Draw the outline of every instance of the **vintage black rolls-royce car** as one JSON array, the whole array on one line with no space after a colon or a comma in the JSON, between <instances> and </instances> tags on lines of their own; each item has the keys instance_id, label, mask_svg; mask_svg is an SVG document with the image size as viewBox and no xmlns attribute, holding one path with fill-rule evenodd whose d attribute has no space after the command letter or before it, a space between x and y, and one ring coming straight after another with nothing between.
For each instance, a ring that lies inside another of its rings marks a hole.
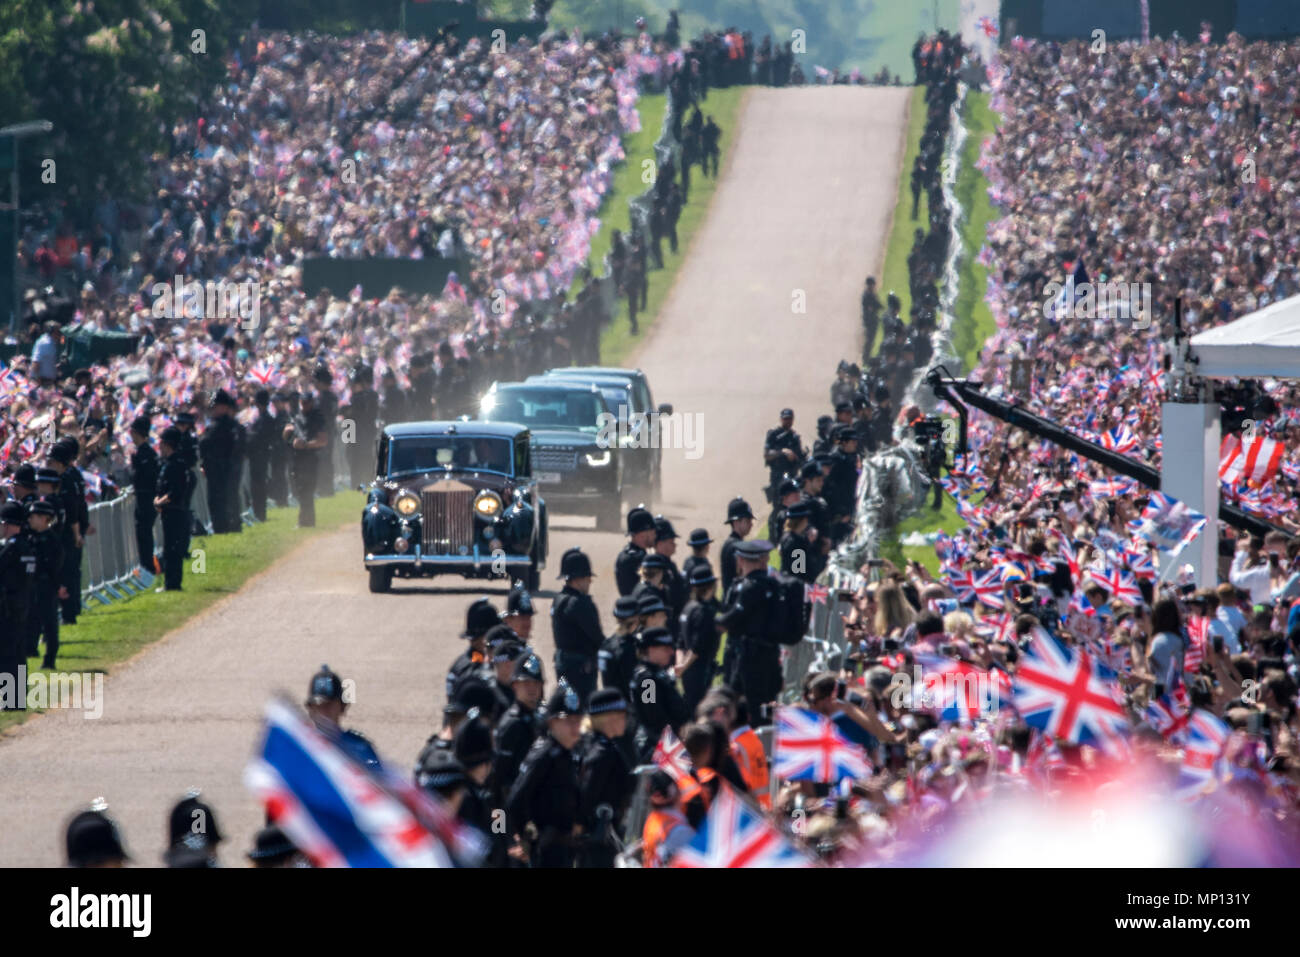
<instances>
[{"instance_id":1,"label":"vintage black rolls-royce car","mask_svg":"<svg viewBox=\"0 0 1300 957\"><path fill-rule=\"evenodd\" d=\"M395 423L383 429L377 448L377 475L368 492L362 519L364 557L371 592L388 592L394 576L408 578L451 573L480 578L522 578L530 590L536 590L547 553L547 515L532 470L529 429L519 424L461 421Z\"/></svg>"},{"instance_id":2,"label":"vintage black rolls-royce car","mask_svg":"<svg viewBox=\"0 0 1300 957\"><path fill-rule=\"evenodd\" d=\"M592 384L530 382L495 383L482 398L477 419L483 422L515 423L527 427L531 440L533 473L546 500L555 511L595 516L598 530L617 531L622 525L623 459L617 442L610 443L600 427L605 417L613 417L598 387Z\"/></svg>"}]
</instances>

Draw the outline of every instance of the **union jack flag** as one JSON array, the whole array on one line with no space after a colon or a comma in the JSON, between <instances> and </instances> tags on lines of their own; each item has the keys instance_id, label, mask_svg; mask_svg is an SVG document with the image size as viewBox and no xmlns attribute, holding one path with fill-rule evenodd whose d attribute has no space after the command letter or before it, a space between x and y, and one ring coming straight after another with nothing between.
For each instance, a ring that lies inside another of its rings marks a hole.
<instances>
[{"instance_id":1,"label":"union jack flag","mask_svg":"<svg viewBox=\"0 0 1300 957\"><path fill-rule=\"evenodd\" d=\"M1102 434L1101 443L1104 448L1123 454L1137 450L1140 445L1140 440L1127 425L1122 424Z\"/></svg>"},{"instance_id":2,"label":"union jack flag","mask_svg":"<svg viewBox=\"0 0 1300 957\"><path fill-rule=\"evenodd\" d=\"M280 384L282 378L278 364L274 364L263 360L253 365L246 373L246 378L254 380L266 387Z\"/></svg>"},{"instance_id":3,"label":"union jack flag","mask_svg":"<svg viewBox=\"0 0 1300 957\"><path fill-rule=\"evenodd\" d=\"M1218 777L1222 769L1221 760L1227 744L1230 730L1224 722L1210 712L1198 708L1192 712L1186 726L1186 740L1184 746L1184 759L1177 781L1175 794L1179 799L1189 801L1207 792Z\"/></svg>"},{"instance_id":4,"label":"union jack flag","mask_svg":"<svg viewBox=\"0 0 1300 957\"><path fill-rule=\"evenodd\" d=\"M1110 752L1121 750L1122 736L1127 730L1128 722L1122 695L1114 682L1115 674L1095 661L1083 647L1068 648L1041 628L1037 628L1017 668L1014 683L1014 703L1028 725L1071 744L1089 744Z\"/></svg>"},{"instance_id":5,"label":"union jack flag","mask_svg":"<svg viewBox=\"0 0 1300 957\"><path fill-rule=\"evenodd\" d=\"M1116 599L1135 606L1142 602L1142 592L1134 575L1117 568L1108 567L1104 569L1094 569L1090 571L1090 577L1108 590L1112 599Z\"/></svg>"},{"instance_id":6,"label":"union jack flag","mask_svg":"<svg viewBox=\"0 0 1300 957\"><path fill-rule=\"evenodd\" d=\"M988 606L997 609L1003 609L1006 605L1005 595L1003 591L1004 586L1001 575L998 570L994 569L975 579L974 584L974 590L978 600Z\"/></svg>"},{"instance_id":7,"label":"union jack flag","mask_svg":"<svg viewBox=\"0 0 1300 957\"><path fill-rule=\"evenodd\" d=\"M922 670L922 687L912 689L918 707L933 711L940 720L955 722L968 726L977 718L994 716L1000 708L1004 691L1010 697L1011 687L1006 674L999 671L986 671L963 661L917 653L915 660Z\"/></svg>"},{"instance_id":8,"label":"union jack flag","mask_svg":"<svg viewBox=\"0 0 1300 957\"><path fill-rule=\"evenodd\" d=\"M778 709L772 756L774 774L785 779L835 783L846 777L858 779L869 777L871 770L861 749L843 737L828 718L803 708L784 707Z\"/></svg>"},{"instance_id":9,"label":"union jack flag","mask_svg":"<svg viewBox=\"0 0 1300 957\"><path fill-rule=\"evenodd\" d=\"M1149 552L1130 549L1126 549L1123 554L1129 568L1137 579L1142 579L1154 581L1157 576L1154 558Z\"/></svg>"},{"instance_id":10,"label":"union jack flag","mask_svg":"<svg viewBox=\"0 0 1300 957\"><path fill-rule=\"evenodd\" d=\"M828 586L816 584L805 584L805 603L826 605L829 597L829 590Z\"/></svg>"},{"instance_id":11,"label":"union jack flag","mask_svg":"<svg viewBox=\"0 0 1300 957\"><path fill-rule=\"evenodd\" d=\"M656 746L652 758L654 763L669 774L674 780L678 780L690 772L691 766L690 759L686 754L684 746L669 727L665 727L663 734Z\"/></svg>"},{"instance_id":12,"label":"union jack flag","mask_svg":"<svg viewBox=\"0 0 1300 957\"><path fill-rule=\"evenodd\" d=\"M1204 660L1209 631L1209 620L1206 616L1193 615L1188 617L1186 624L1189 641L1184 653L1184 671L1194 674L1198 673Z\"/></svg>"},{"instance_id":13,"label":"union jack flag","mask_svg":"<svg viewBox=\"0 0 1300 957\"><path fill-rule=\"evenodd\" d=\"M1007 612L1001 614L987 617L976 624L975 633L992 641L1014 640L1015 616Z\"/></svg>"},{"instance_id":14,"label":"union jack flag","mask_svg":"<svg viewBox=\"0 0 1300 957\"><path fill-rule=\"evenodd\" d=\"M729 785L722 783L704 823L691 842L677 851L669 861L668 866L682 868L781 868L810 866L811 862L759 811L742 800Z\"/></svg>"},{"instance_id":15,"label":"union jack flag","mask_svg":"<svg viewBox=\"0 0 1300 957\"><path fill-rule=\"evenodd\" d=\"M1190 718L1188 693L1185 686L1180 683L1172 691L1151 702L1146 709L1146 719L1167 741L1182 741L1183 732Z\"/></svg>"},{"instance_id":16,"label":"union jack flag","mask_svg":"<svg viewBox=\"0 0 1300 957\"><path fill-rule=\"evenodd\" d=\"M973 602L977 596L975 584L975 575L973 569L968 569L950 575L947 580L948 584L957 594L959 601L964 602Z\"/></svg>"}]
</instances>

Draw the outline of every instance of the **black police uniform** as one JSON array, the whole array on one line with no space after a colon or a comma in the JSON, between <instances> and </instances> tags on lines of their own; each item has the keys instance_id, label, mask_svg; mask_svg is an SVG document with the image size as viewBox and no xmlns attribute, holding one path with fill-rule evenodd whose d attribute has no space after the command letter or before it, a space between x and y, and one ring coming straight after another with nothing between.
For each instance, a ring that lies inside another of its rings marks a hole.
<instances>
[{"instance_id":1,"label":"black police uniform","mask_svg":"<svg viewBox=\"0 0 1300 957\"><path fill-rule=\"evenodd\" d=\"M351 443L347 445L346 454L349 470L350 482L353 488L367 483L375 477L375 460L379 404L378 395L373 388L366 386L352 391L350 401L346 409L347 417L353 420L355 432Z\"/></svg>"},{"instance_id":2,"label":"black police uniform","mask_svg":"<svg viewBox=\"0 0 1300 957\"><path fill-rule=\"evenodd\" d=\"M574 826L579 823L578 755L558 744L548 732L533 743L509 792L507 803L507 818L513 831L521 834L529 821L537 829L537 838L531 843L530 860L534 867L573 867L575 857Z\"/></svg>"},{"instance_id":3,"label":"black police uniform","mask_svg":"<svg viewBox=\"0 0 1300 957\"><path fill-rule=\"evenodd\" d=\"M282 437L284 423L278 421L269 406L265 409L259 408L257 416L247 431L247 459L250 476L250 490L251 506L255 519L265 522L268 495L272 492L271 469L273 459L279 447L283 446Z\"/></svg>"},{"instance_id":4,"label":"black police uniform","mask_svg":"<svg viewBox=\"0 0 1300 957\"><path fill-rule=\"evenodd\" d=\"M267 483L267 496L278 505L282 507L289 505L289 486L288 473L291 449L283 440L283 432L291 423L291 418L287 412L270 409L268 417L274 425L266 427L272 438L270 439L269 472Z\"/></svg>"},{"instance_id":5,"label":"black police uniform","mask_svg":"<svg viewBox=\"0 0 1300 957\"><path fill-rule=\"evenodd\" d=\"M813 583L824 568L825 561L820 549L814 546L805 533L788 532L779 540L780 570L799 578L807 583Z\"/></svg>"},{"instance_id":6,"label":"black police uniform","mask_svg":"<svg viewBox=\"0 0 1300 957\"><path fill-rule=\"evenodd\" d=\"M30 532L29 547L35 558L33 577L34 591L33 602L27 614L26 657L35 657L39 652L38 642L43 637L46 646L42 667L53 667L59 644L59 605L58 590L63 580L64 554L63 545L54 526L40 532Z\"/></svg>"},{"instance_id":7,"label":"black police uniform","mask_svg":"<svg viewBox=\"0 0 1300 957\"><path fill-rule=\"evenodd\" d=\"M694 714L696 707L711 685L716 672L716 658L722 638L714 621L720 607L718 600L712 595L702 601L692 600L685 608L680 617L681 625L680 646L683 650L696 653L697 659L680 675L684 699L689 713Z\"/></svg>"},{"instance_id":8,"label":"black police uniform","mask_svg":"<svg viewBox=\"0 0 1300 957\"><path fill-rule=\"evenodd\" d=\"M769 502L775 502L777 489L785 478L796 475L803 460L803 449L798 432L778 427L767 430L764 443L764 463L769 469L769 484L766 490ZM777 456L770 463L766 461L767 452L776 452ZM789 459L782 453L786 450L792 451L795 456L794 460Z\"/></svg>"},{"instance_id":9,"label":"black police uniform","mask_svg":"<svg viewBox=\"0 0 1300 957\"><path fill-rule=\"evenodd\" d=\"M744 539L733 530L728 536L721 548L719 559L720 577L724 592L729 589L737 574L735 549Z\"/></svg>"},{"instance_id":10,"label":"black police uniform","mask_svg":"<svg viewBox=\"0 0 1300 957\"><path fill-rule=\"evenodd\" d=\"M293 449L292 439L315 440L325 432L326 421L320 409L314 408L307 412L302 412L294 418L290 445L290 471L292 490L299 503L298 527L313 527L315 523L314 498L318 490L318 474L321 457L328 449L328 445L319 449Z\"/></svg>"},{"instance_id":11,"label":"black police uniform","mask_svg":"<svg viewBox=\"0 0 1300 957\"><path fill-rule=\"evenodd\" d=\"M147 441L136 446L130 461L130 479L135 495L134 525L140 566L150 573L154 573L154 526L157 515L153 500L156 496L160 465L158 454Z\"/></svg>"},{"instance_id":12,"label":"black police uniform","mask_svg":"<svg viewBox=\"0 0 1300 957\"><path fill-rule=\"evenodd\" d=\"M611 827L618 833L633 787L631 769L624 754L616 742L603 733L592 730L580 746L582 750L579 774L579 815L584 828L583 852L580 858L584 867L608 868L614 866L616 848L608 833Z\"/></svg>"},{"instance_id":13,"label":"black police uniform","mask_svg":"<svg viewBox=\"0 0 1300 957\"><path fill-rule=\"evenodd\" d=\"M327 440L326 445L317 451L315 494L320 497L331 497L334 493L334 448L336 437L336 425L338 401L333 391L322 383L318 383L319 385L316 411L321 415L321 426Z\"/></svg>"},{"instance_id":14,"label":"black police uniform","mask_svg":"<svg viewBox=\"0 0 1300 957\"><path fill-rule=\"evenodd\" d=\"M597 608L591 597L576 590L566 584L552 604L552 626L555 648L555 664L557 675L566 680L578 695L584 707L597 682L597 656L604 638Z\"/></svg>"},{"instance_id":15,"label":"black police uniform","mask_svg":"<svg viewBox=\"0 0 1300 957\"><path fill-rule=\"evenodd\" d=\"M664 728L671 727L675 732L691 719L691 714L674 681L664 669L643 660L638 663L629 687L629 699L637 724L635 735L638 763L651 762L655 748L662 736Z\"/></svg>"},{"instance_id":16,"label":"black police uniform","mask_svg":"<svg viewBox=\"0 0 1300 957\"><path fill-rule=\"evenodd\" d=\"M624 596L632 594L640 581L640 570L641 564L646 555L646 550L630 541L618 554L615 564L615 580L619 595Z\"/></svg>"},{"instance_id":17,"label":"black police uniform","mask_svg":"<svg viewBox=\"0 0 1300 957\"><path fill-rule=\"evenodd\" d=\"M780 648L767 638L769 576L762 567L733 583L727 594L723 610L718 617L717 624L728 632L728 650L735 648L726 682L749 701L752 716L757 717L758 706L776 699L781 687Z\"/></svg>"},{"instance_id":18,"label":"black police uniform","mask_svg":"<svg viewBox=\"0 0 1300 957\"><path fill-rule=\"evenodd\" d=\"M164 586L168 590L181 590L184 562L189 553L193 519L190 508L190 499L193 489L194 476L180 452L174 452L163 461L158 480L158 496L167 496L170 501L159 509L162 522Z\"/></svg>"},{"instance_id":19,"label":"black police uniform","mask_svg":"<svg viewBox=\"0 0 1300 957\"><path fill-rule=\"evenodd\" d=\"M15 709L24 709L26 688L18 682L18 666L22 661L23 643L26 635L29 609L34 593L34 582L36 559L29 536L21 532L0 544L0 681L4 681L6 675L15 695ZM0 698L0 710L4 709L4 701Z\"/></svg>"},{"instance_id":20,"label":"black police uniform","mask_svg":"<svg viewBox=\"0 0 1300 957\"><path fill-rule=\"evenodd\" d=\"M538 711L528 707L516 699L498 724L496 730L496 751L493 772L495 778L501 788L508 791L515 782L522 762L534 742L544 731L544 722Z\"/></svg>"},{"instance_id":21,"label":"black police uniform","mask_svg":"<svg viewBox=\"0 0 1300 957\"><path fill-rule=\"evenodd\" d=\"M198 443L204 474L207 480L206 494L214 533L232 533L242 531L239 484L247 446L247 436L244 427L231 415L215 416Z\"/></svg>"},{"instance_id":22,"label":"black police uniform","mask_svg":"<svg viewBox=\"0 0 1300 957\"><path fill-rule=\"evenodd\" d=\"M81 607L81 579L84 545L77 546L74 528L79 529L83 542L89 528L89 518L84 477L75 465L69 464L60 476L59 498L62 515L57 527L63 548L60 582L67 590L67 597L58 601L63 623L71 625L76 623Z\"/></svg>"}]
</instances>

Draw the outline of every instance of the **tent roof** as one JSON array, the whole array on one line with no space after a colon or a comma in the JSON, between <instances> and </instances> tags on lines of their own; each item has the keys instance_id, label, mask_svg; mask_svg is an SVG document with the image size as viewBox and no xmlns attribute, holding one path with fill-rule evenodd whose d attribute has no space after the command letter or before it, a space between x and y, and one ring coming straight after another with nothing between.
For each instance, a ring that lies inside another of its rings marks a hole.
<instances>
[{"instance_id":1,"label":"tent roof","mask_svg":"<svg viewBox=\"0 0 1300 957\"><path fill-rule=\"evenodd\" d=\"M1195 356L1200 359L1195 374L1216 378L1300 378L1300 294L1269 305L1228 324L1202 332L1192 337L1191 344Z\"/></svg>"}]
</instances>

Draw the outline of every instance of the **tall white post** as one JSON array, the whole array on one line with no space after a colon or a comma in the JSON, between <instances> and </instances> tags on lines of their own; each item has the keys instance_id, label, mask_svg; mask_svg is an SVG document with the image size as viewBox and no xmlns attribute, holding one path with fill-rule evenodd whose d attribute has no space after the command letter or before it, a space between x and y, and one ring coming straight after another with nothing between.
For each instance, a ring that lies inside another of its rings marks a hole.
<instances>
[{"instance_id":1,"label":"tall white post","mask_svg":"<svg viewBox=\"0 0 1300 957\"><path fill-rule=\"evenodd\" d=\"M1190 564L1195 568L1198 587L1211 588L1217 584L1219 487L1218 470L1220 439L1220 410L1217 404L1164 402L1162 406L1162 491L1206 516L1207 523L1200 536L1177 557L1176 562Z\"/></svg>"}]
</instances>

